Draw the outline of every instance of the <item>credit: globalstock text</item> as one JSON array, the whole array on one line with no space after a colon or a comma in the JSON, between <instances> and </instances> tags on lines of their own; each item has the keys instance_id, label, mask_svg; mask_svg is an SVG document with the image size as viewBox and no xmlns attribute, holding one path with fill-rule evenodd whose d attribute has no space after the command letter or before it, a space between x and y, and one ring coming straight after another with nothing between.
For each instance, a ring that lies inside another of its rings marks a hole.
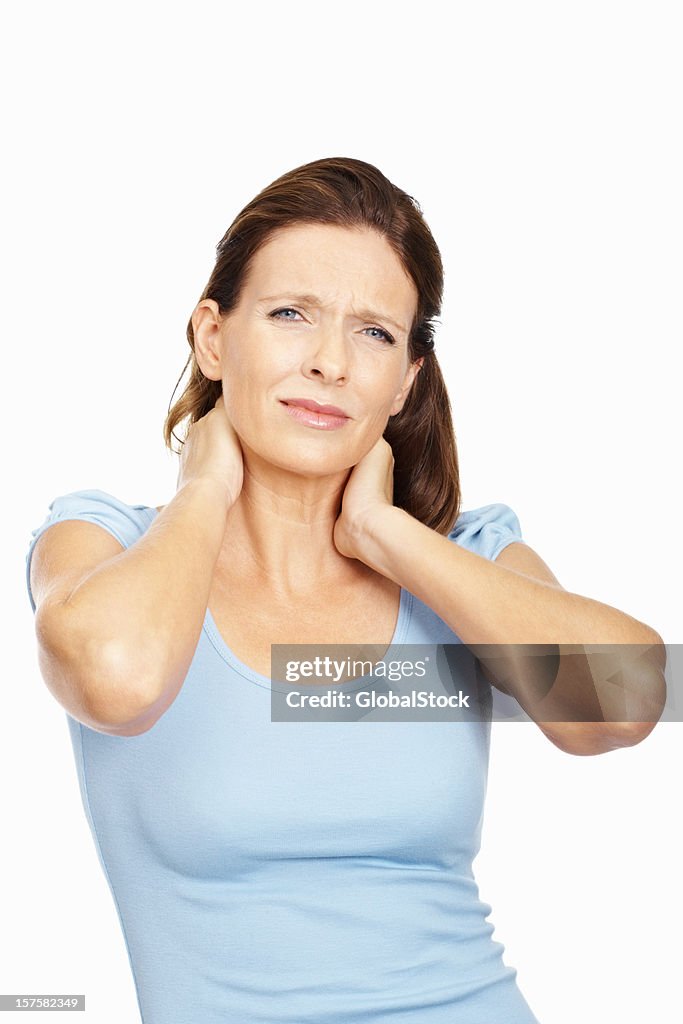
<instances>
[{"instance_id":1,"label":"credit: globalstock text","mask_svg":"<svg viewBox=\"0 0 683 1024\"><path fill-rule=\"evenodd\" d=\"M369 708L404 707L469 707L469 696L459 690L457 694L447 695L437 695L428 691L414 691L409 694L396 694L392 691L382 694L371 691L358 691L354 693L331 691L321 694L305 694L298 691L292 691L286 694L286 702L289 707L322 707L349 708L353 704L359 707Z\"/></svg>"}]
</instances>

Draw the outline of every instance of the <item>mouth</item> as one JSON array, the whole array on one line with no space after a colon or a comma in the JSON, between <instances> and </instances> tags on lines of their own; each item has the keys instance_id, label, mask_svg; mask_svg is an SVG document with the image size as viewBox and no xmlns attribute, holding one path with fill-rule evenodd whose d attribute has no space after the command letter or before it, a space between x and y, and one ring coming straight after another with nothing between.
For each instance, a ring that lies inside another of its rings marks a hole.
<instances>
[{"instance_id":1,"label":"mouth","mask_svg":"<svg viewBox=\"0 0 683 1024\"><path fill-rule=\"evenodd\" d=\"M294 398L280 401L286 412L295 420L303 425L319 429L330 430L338 429L346 424L351 419L345 412L337 407L329 405L321 405L313 400Z\"/></svg>"},{"instance_id":2,"label":"mouth","mask_svg":"<svg viewBox=\"0 0 683 1024\"><path fill-rule=\"evenodd\" d=\"M314 400L303 398L292 398L283 400L284 404L292 405L308 409L316 412L335 416L349 418L344 410L334 406L321 404Z\"/></svg>"}]
</instances>

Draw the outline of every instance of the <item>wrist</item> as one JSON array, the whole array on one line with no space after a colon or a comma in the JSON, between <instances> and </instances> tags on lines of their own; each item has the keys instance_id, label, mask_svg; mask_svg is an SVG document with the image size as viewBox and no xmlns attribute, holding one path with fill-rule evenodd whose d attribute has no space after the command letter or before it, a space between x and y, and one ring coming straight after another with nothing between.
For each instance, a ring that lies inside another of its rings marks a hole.
<instances>
[{"instance_id":1,"label":"wrist","mask_svg":"<svg viewBox=\"0 0 683 1024\"><path fill-rule=\"evenodd\" d=\"M389 568L390 548L405 521L412 518L404 509L385 503L368 510L362 519L357 520L352 529L354 545L359 553L357 557L377 571L390 578L394 578Z\"/></svg>"},{"instance_id":2,"label":"wrist","mask_svg":"<svg viewBox=\"0 0 683 1024\"><path fill-rule=\"evenodd\" d=\"M226 515L236 500L232 495L228 483L218 477L207 475L193 477L180 485L179 491L185 491L189 489L189 493L199 493L209 496L212 501L224 508Z\"/></svg>"}]
</instances>

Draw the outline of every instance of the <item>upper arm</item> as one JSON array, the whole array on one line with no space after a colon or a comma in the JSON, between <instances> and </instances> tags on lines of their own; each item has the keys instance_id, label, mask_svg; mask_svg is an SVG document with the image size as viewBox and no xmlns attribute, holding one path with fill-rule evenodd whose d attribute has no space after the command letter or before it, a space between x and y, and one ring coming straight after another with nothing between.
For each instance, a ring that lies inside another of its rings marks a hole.
<instances>
[{"instance_id":1,"label":"upper arm","mask_svg":"<svg viewBox=\"0 0 683 1024\"><path fill-rule=\"evenodd\" d=\"M100 649L93 653L87 634L79 638L77 622L63 613L62 605L78 584L100 566L125 550L107 529L91 522L76 520L63 520L49 525L35 542L29 567L30 588L36 605L35 624L40 672L47 687L58 702L72 717L94 729L115 735L131 735L128 723L129 696L121 689L124 711L120 720L113 715L105 720L93 696L100 685L104 685L106 652ZM112 693L119 692L119 684L108 687Z\"/></svg>"},{"instance_id":2,"label":"upper arm","mask_svg":"<svg viewBox=\"0 0 683 1024\"><path fill-rule=\"evenodd\" d=\"M550 741L565 752L580 753L594 753L603 751L603 732L597 723L556 723L536 722L539 728ZM551 570L536 551L524 542L515 541L505 546L495 559L496 563L558 589L565 590ZM484 666L480 665L481 672L491 683L504 693L509 694L508 690L498 682ZM574 746L569 745L567 741L567 728L574 738ZM599 733L596 746L595 732Z\"/></svg>"},{"instance_id":3,"label":"upper arm","mask_svg":"<svg viewBox=\"0 0 683 1024\"><path fill-rule=\"evenodd\" d=\"M514 511L504 503L495 503L462 514L450 536L455 540L468 546L472 544L475 551L504 568L527 577L555 590L565 589L539 554L523 541L520 523ZM536 722L539 728L554 745L565 752L577 754L597 754L616 747L616 742L602 722ZM497 689L511 698L510 690L493 675L492 669L477 658L481 674Z\"/></svg>"},{"instance_id":4,"label":"upper arm","mask_svg":"<svg viewBox=\"0 0 683 1024\"><path fill-rule=\"evenodd\" d=\"M514 541L504 547L500 552L495 560L497 564L516 571L545 583L548 583L560 589L564 589L545 562L541 558L529 545L520 541Z\"/></svg>"},{"instance_id":5,"label":"upper arm","mask_svg":"<svg viewBox=\"0 0 683 1024\"><path fill-rule=\"evenodd\" d=\"M121 553L125 549L109 531L94 523L76 519L53 522L38 538L32 551L29 572L30 589L36 606L36 617L45 618L49 611L63 603L83 579L102 563Z\"/></svg>"},{"instance_id":6,"label":"upper arm","mask_svg":"<svg viewBox=\"0 0 683 1024\"><path fill-rule=\"evenodd\" d=\"M495 558L496 563L540 581L562 589L561 585L548 566L530 546L520 541L513 541L505 546ZM480 669L485 678L502 692L509 695L509 691L495 678L487 667L480 663ZM539 726L547 734L546 730Z\"/></svg>"}]
</instances>

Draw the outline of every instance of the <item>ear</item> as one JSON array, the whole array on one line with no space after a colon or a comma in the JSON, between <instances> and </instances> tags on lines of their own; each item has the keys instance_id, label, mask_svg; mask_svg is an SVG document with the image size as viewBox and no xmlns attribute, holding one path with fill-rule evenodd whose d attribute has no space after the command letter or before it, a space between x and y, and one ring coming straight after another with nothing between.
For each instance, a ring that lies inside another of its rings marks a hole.
<instances>
[{"instance_id":1,"label":"ear","mask_svg":"<svg viewBox=\"0 0 683 1024\"><path fill-rule=\"evenodd\" d=\"M410 365L405 375L403 384L400 390L397 394L391 407L390 416L394 416L402 410L409 393L411 387L424 361L424 357L421 357Z\"/></svg>"},{"instance_id":2,"label":"ear","mask_svg":"<svg viewBox=\"0 0 683 1024\"><path fill-rule=\"evenodd\" d=\"M204 299L199 302L192 314L192 323L194 339L194 351L197 362L202 372L207 379L220 381L222 377L221 364L221 340L220 333L223 322L217 302L212 299Z\"/></svg>"}]
</instances>

